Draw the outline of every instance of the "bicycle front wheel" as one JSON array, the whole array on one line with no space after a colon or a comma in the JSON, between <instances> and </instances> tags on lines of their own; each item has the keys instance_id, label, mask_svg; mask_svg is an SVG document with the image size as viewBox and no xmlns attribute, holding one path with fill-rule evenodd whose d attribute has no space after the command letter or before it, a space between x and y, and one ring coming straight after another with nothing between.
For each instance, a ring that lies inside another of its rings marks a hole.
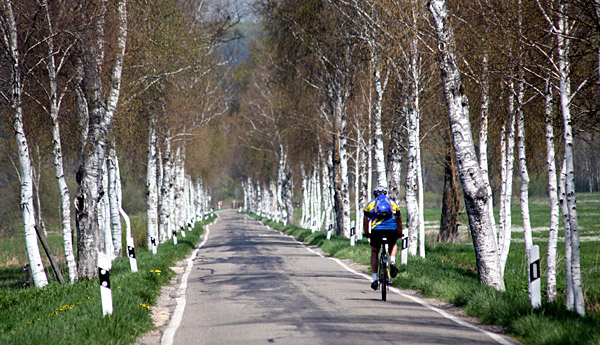
<instances>
[{"instance_id":1,"label":"bicycle front wheel","mask_svg":"<svg viewBox=\"0 0 600 345\"><path fill-rule=\"evenodd\" d=\"M382 296L382 301L386 301L387 297L388 283L389 285L387 274L387 265L383 262L380 268L381 269L380 280L380 285Z\"/></svg>"}]
</instances>

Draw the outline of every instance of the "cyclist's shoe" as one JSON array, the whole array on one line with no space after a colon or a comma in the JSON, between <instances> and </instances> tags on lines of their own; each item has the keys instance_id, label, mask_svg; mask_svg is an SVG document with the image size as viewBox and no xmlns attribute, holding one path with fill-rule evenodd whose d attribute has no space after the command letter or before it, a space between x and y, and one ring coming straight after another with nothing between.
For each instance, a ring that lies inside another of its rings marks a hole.
<instances>
[{"instance_id":1,"label":"cyclist's shoe","mask_svg":"<svg viewBox=\"0 0 600 345\"><path fill-rule=\"evenodd\" d=\"M379 284L378 280L376 280L371 283L371 287L373 290L377 290L379 285Z\"/></svg>"},{"instance_id":2,"label":"cyclist's shoe","mask_svg":"<svg viewBox=\"0 0 600 345\"><path fill-rule=\"evenodd\" d=\"M397 275L398 274L398 270L395 264L390 264L390 274L392 278L395 278Z\"/></svg>"}]
</instances>

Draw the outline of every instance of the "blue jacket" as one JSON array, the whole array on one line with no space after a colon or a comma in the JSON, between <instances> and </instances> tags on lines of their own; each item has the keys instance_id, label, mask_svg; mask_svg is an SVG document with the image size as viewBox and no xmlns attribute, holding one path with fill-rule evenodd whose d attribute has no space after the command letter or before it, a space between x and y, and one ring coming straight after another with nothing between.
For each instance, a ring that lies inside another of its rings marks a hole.
<instances>
[{"instance_id":1,"label":"blue jacket","mask_svg":"<svg viewBox=\"0 0 600 345\"><path fill-rule=\"evenodd\" d=\"M381 194L374 199L370 201L367 205L364 210L364 216L371 219L371 230L396 230L397 228L395 217L400 214L400 209L398 205L391 199L386 196L388 195ZM377 219L375 216L375 206L378 198L388 198L390 204L394 215L395 216L387 219Z\"/></svg>"}]
</instances>

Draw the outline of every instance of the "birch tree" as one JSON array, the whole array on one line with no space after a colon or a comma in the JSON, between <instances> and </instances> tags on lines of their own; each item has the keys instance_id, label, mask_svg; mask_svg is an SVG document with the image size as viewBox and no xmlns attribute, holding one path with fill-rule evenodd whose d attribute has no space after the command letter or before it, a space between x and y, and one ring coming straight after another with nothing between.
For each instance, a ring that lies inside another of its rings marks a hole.
<instances>
[{"instance_id":1,"label":"birch tree","mask_svg":"<svg viewBox=\"0 0 600 345\"><path fill-rule=\"evenodd\" d=\"M123 246L122 241L122 229L120 217L121 213L121 198L120 194L121 186L120 173L118 167L118 159L116 151L116 144L113 142L110 146L107 161L108 171L109 193L110 217L113 234L113 246L116 258L122 257L122 250Z\"/></svg>"},{"instance_id":2,"label":"birch tree","mask_svg":"<svg viewBox=\"0 0 600 345\"><path fill-rule=\"evenodd\" d=\"M2 15L0 19L0 29L2 34L3 52L9 62L8 68L10 75L10 88L8 94L2 93L2 97L9 103L12 115L12 122L18 149L19 165L19 176L21 184L21 207L23 218L25 234L25 241L34 285L39 288L49 284L45 273L37 241L36 229L33 199L33 182L32 169L29 146L23 127L23 110L22 106L23 76L21 55L19 49L18 30L11 0L2 1Z\"/></svg>"},{"instance_id":3,"label":"birch tree","mask_svg":"<svg viewBox=\"0 0 600 345\"><path fill-rule=\"evenodd\" d=\"M559 79L559 94L560 104L563 121L564 145L564 155L566 174L565 186L568 211L568 220L570 228L572 257L571 258L571 273L573 282L574 304L575 310L580 316L585 316L585 307L581 277L580 260L580 251L576 201L573 156L573 140L571 110L571 103L572 99L570 75L571 69L569 58L570 35L570 25L568 17L569 7L563 1L559 1L558 8L558 25L552 29L557 36L558 48L557 53L558 57Z\"/></svg>"},{"instance_id":4,"label":"birch tree","mask_svg":"<svg viewBox=\"0 0 600 345\"><path fill-rule=\"evenodd\" d=\"M152 239L158 242L159 238L158 209L158 198L157 175L157 147L156 124L156 116L152 111L149 118L148 132L149 130L148 139L147 174L146 183L147 205L147 248L152 248Z\"/></svg>"},{"instance_id":5,"label":"birch tree","mask_svg":"<svg viewBox=\"0 0 600 345\"><path fill-rule=\"evenodd\" d=\"M550 219L548 241L546 278L547 282L546 295L549 302L555 302L557 297L556 284L556 253L558 237L559 215L558 189L557 180L554 140L553 117L553 101L552 84L549 77L546 80L544 91L545 95L545 126L546 148L546 162L548 178L548 190L550 209Z\"/></svg>"},{"instance_id":6,"label":"birch tree","mask_svg":"<svg viewBox=\"0 0 600 345\"><path fill-rule=\"evenodd\" d=\"M468 101L463 87L456 57L456 51L454 34L448 19L449 15L446 0L433 0L427 5L434 21L437 37L440 57L439 62L444 93L448 108L448 113L454 148L457 159L460 180L462 184L467 212L476 255L479 281L483 284L491 286L498 290L505 290L501 274L496 241L491 227L487 202L487 189L476 156L469 122Z\"/></svg>"},{"instance_id":7,"label":"birch tree","mask_svg":"<svg viewBox=\"0 0 600 345\"><path fill-rule=\"evenodd\" d=\"M574 309L580 315L585 316L585 304L581 277L579 237L577 215L575 185L575 175L573 157L573 122L571 111L574 98L577 92L573 93L571 87L571 65L570 56L571 52L572 32L576 23L571 17L570 13L571 7L566 1L560 0L556 2L556 8L552 2L552 11L547 11L547 7L543 6L540 1L536 0L540 10L549 27L549 31L556 39L556 62L550 61L553 65L555 72L558 76L558 90L559 104L563 123L564 157L563 165L564 175L561 170L561 180L564 176L564 187L559 181L559 188L565 188L561 193L561 205L563 213L563 222L565 229L565 252L566 261L571 261L566 264L567 292L566 304L568 309ZM578 91L588 80L584 80L577 89ZM569 293L572 287L572 300Z\"/></svg>"},{"instance_id":8,"label":"birch tree","mask_svg":"<svg viewBox=\"0 0 600 345\"><path fill-rule=\"evenodd\" d=\"M71 283L75 282L78 278L72 238L70 203L70 195L65 177L63 161L63 152L59 116L60 111L63 99L67 92L67 85L59 89L58 76L64 68L70 53L74 40L61 51L55 48L54 38L57 33L55 31L53 18L51 16L47 0L43 0L39 3L42 8L47 30L47 37L43 38L47 48L47 54L45 64L48 76L48 85L46 91L48 98L48 105L43 107L50 117L52 124L53 160L56 180L61 200L60 202L61 222L65 259L68 269L69 279Z\"/></svg>"},{"instance_id":9,"label":"birch tree","mask_svg":"<svg viewBox=\"0 0 600 345\"><path fill-rule=\"evenodd\" d=\"M103 32L103 25L101 21L87 28L83 36L86 44L81 46L78 52L81 66L85 66L85 73L82 80L85 93L85 105L79 104L81 109L87 108L86 112L78 114L83 121L84 114L88 115L88 135L83 150L82 162L77 173L77 181L79 186L76 196L76 212L78 239L78 272L81 277L88 278L95 278L98 273L96 268L99 238L98 227L98 198L106 191L102 191L102 163L105 158L108 141L108 133L119 98L121 78L127 33L127 6L125 0L118 0L116 5L116 53L110 72L110 83L104 99L104 90L101 79L105 39ZM83 98L78 101L83 102Z\"/></svg>"}]
</instances>

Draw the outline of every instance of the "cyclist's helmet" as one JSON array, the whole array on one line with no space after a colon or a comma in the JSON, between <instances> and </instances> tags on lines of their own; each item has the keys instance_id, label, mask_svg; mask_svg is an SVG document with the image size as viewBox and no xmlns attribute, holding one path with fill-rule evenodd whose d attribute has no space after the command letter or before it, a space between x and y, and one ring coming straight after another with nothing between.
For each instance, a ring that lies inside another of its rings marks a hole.
<instances>
[{"instance_id":1,"label":"cyclist's helmet","mask_svg":"<svg viewBox=\"0 0 600 345\"><path fill-rule=\"evenodd\" d=\"M378 185L373 191L374 196L379 196L377 195L383 194L387 195L387 191L386 187L382 186L383 185Z\"/></svg>"}]
</instances>

